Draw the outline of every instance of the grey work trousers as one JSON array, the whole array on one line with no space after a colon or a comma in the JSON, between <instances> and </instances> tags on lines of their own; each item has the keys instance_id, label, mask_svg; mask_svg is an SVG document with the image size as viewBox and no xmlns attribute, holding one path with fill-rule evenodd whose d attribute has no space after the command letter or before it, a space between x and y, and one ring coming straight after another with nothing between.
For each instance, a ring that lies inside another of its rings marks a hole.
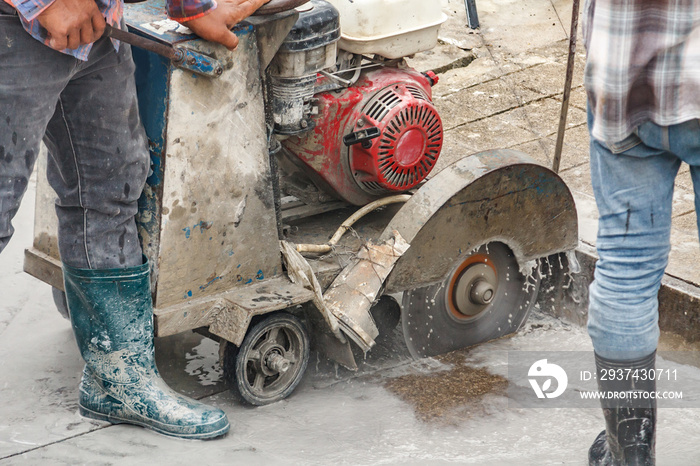
<instances>
[{"instance_id":1,"label":"grey work trousers","mask_svg":"<svg viewBox=\"0 0 700 466\"><path fill-rule=\"evenodd\" d=\"M63 262L76 268L101 269L132 267L143 263L135 222L138 199L145 183L150 164L145 133L140 121L133 73L134 67L129 46L123 43L117 53L108 37L94 43L88 62L84 62L51 49L33 38L23 29L17 16L0 14L0 252L7 245L14 231L11 221L18 209L34 166L42 138L49 150L47 178L57 195L56 205L59 251Z\"/></svg>"}]
</instances>

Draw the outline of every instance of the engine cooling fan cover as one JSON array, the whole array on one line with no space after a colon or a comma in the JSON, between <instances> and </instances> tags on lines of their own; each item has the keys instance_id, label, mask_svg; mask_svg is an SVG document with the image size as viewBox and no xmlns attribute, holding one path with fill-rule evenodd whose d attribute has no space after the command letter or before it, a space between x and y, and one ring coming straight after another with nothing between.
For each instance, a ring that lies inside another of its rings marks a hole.
<instances>
[{"instance_id":1,"label":"engine cooling fan cover","mask_svg":"<svg viewBox=\"0 0 700 466\"><path fill-rule=\"evenodd\" d=\"M350 149L350 164L354 178L362 189L370 194L379 195L394 191L405 191L414 187L426 178L437 162L443 143L443 126L438 113L430 99L420 87L410 83L396 83L379 91L367 102L355 127L355 132L373 126L379 130L379 136L363 146L357 144Z\"/></svg>"}]
</instances>

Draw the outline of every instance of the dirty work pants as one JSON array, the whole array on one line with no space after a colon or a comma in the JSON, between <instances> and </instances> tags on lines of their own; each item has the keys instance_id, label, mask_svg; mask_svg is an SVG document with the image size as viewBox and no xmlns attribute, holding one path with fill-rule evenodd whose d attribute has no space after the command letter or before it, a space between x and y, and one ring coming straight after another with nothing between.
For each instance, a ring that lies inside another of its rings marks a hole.
<instances>
[{"instance_id":1,"label":"dirty work pants","mask_svg":"<svg viewBox=\"0 0 700 466\"><path fill-rule=\"evenodd\" d=\"M57 196L56 205L59 251L63 262L75 268L104 269L129 267L141 264L141 252L135 224L137 202L145 182L149 166L146 138L139 119L130 47L122 43L118 54L108 38L95 42L87 63L50 49L25 32L17 16L0 14L0 252L7 245L14 231L11 221L26 190L42 138L49 149L47 177Z\"/></svg>"},{"instance_id":2,"label":"dirty work pants","mask_svg":"<svg viewBox=\"0 0 700 466\"><path fill-rule=\"evenodd\" d=\"M682 161L689 164L694 187L696 213L700 204L700 120L692 120L681 124L665 127L649 122L640 125L633 134L618 144L608 145L591 138L590 153L592 184L599 212L597 247L599 257L590 291L588 330L597 354L607 359L618 360L630 360L647 356L656 349L659 335L657 295L669 256L674 181ZM589 111L589 129L592 122Z\"/></svg>"}]
</instances>

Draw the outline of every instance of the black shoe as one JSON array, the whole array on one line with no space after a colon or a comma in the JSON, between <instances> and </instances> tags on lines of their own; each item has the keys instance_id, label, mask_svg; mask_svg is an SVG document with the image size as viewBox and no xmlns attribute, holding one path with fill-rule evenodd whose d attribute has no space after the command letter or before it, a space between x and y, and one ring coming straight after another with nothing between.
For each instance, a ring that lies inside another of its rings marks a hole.
<instances>
[{"instance_id":1,"label":"black shoe","mask_svg":"<svg viewBox=\"0 0 700 466\"><path fill-rule=\"evenodd\" d=\"M648 395L655 395L656 385L653 373L655 362L655 352L648 356L637 360L627 361L614 361L595 356L596 360L598 387L601 392L626 393L629 397L601 399L607 429L600 433L589 450L589 466L655 466L655 444L656 398Z\"/></svg>"}]
</instances>

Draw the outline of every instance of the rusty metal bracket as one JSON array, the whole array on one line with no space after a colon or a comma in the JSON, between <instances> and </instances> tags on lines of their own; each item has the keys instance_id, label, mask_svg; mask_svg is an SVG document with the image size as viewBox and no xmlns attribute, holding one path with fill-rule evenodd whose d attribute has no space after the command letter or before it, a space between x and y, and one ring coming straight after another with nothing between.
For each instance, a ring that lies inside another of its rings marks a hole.
<instances>
[{"instance_id":1,"label":"rusty metal bracket","mask_svg":"<svg viewBox=\"0 0 700 466\"><path fill-rule=\"evenodd\" d=\"M575 64L575 56L577 37L579 10L579 0L573 0L573 7L569 40L569 48L565 81L560 117L552 169L555 173L559 172L563 148L563 144L569 105L570 95Z\"/></svg>"}]
</instances>

